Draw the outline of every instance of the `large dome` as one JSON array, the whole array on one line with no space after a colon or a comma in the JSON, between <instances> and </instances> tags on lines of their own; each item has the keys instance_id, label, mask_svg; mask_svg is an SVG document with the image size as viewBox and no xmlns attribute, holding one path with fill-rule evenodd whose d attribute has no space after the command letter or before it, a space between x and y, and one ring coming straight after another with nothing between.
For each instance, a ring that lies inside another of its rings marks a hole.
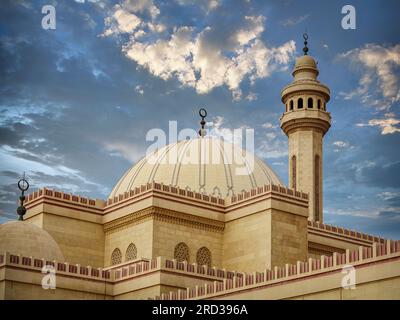
<instances>
[{"instance_id":1,"label":"large dome","mask_svg":"<svg viewBox=\"0 0 400 320\"><path fill-rule=\"evenodd\" d=\"M277 175L261 159L233 144L217 138L203 137L174 143L154 151L139 161L123 175L110 194L109 198L122 194L142 185L153 181L194 191L223 197L268 184L274 184L283 185Z\"/></svg>"},{"instance_id":2,"label":"large dome","mask_svg":"<svg viewBox=\"0 0 400 320\"><path fill-rule=\"evenodd\" d=\"M51 260L64 261L63 255L57 243L48 232L29 222L23 221L12 221L0 225L0 253L9 252L9 253L28 257L30 256L41 259Z\"/></svg>"}]
</instances>

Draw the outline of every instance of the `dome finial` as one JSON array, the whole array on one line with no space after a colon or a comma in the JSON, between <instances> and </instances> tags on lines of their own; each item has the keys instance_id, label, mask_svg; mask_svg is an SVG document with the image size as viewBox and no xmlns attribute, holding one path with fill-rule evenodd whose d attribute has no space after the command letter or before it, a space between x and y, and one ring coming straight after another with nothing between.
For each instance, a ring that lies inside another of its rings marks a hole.
<instances>
[{"instance_id":1,"label":"dome finial","mask_svg":"<svg viewBox=\"0 0 400 320\"><path fill-rule=\"evenodd\" d=\"M29 188L29 184L25 177L25 173L24 171L23 176L18 182L17 185L21 192L21 196L19 197L20 201L20 205L17 209L17 214L19 215L19 219L17 219L23 221L23 216L25 215L26 211L26 209L23 204L24 204L25 198L24 192L28 190Z\"/></svg>"},{"instance_id":2,"label":"dome finial","mask_svg":"<svg viewBox=\"0 0 400 320\"><path fill-rule=\"evenodd\" d=\"M206 121L204 120L207 115L207 111L203 108L202 107L199 111L199 114L202 119L200 122L201 126L201 128L198 133L199 133L200 136L203 137L206 135L206 131L204 127L205 127Z\"/></svg>"},{"instance_id":3,"label":"dome finial","mask_svg":"<svg viewBox=\"0 0 400 320\"><path fill-rule=\"evenodd\" d=\"M306 31L303 35L304 43L304 47L303 49L304 55L307 55L309 50L307 46L308 42L309 41L307 41L309 37Z\"/></svg>"}]
</instances>

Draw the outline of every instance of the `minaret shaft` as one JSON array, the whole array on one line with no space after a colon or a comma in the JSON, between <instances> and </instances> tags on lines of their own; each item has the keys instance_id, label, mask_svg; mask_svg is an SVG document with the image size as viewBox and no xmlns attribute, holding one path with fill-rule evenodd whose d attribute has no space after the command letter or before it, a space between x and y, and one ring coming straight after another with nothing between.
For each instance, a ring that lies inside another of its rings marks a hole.
<instances>
[{"instance_id":1,"label":"minaret shaft","mask_svg":"<svg viewBox=\"0 0 400 320\"><path fill-rule=\"evenodd\" d=\"M293 188L297 190L309 193L309 220L323 222L323 138L325 134L329 129L331 120L330 113L326 111L326 104L330 98L330 89L316 80L319 73L315 60L307 54L297 59L295 68L293 72L294 81L283 89L282 94L282 101L285 105L285 111L281 118L281 128L288 137L288 158L289 187Z\"/></svg>"}]
</instances>

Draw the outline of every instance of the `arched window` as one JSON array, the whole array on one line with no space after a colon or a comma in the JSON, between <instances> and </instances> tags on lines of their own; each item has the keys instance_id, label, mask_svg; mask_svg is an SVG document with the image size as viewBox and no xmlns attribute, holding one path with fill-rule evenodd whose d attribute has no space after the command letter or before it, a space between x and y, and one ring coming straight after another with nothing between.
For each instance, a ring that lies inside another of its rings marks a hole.
<instances>
[{"instance_id":1,"label":"arched window","mask_svg":"<svg viewBox=\"0 0 400 320\"><path fill-rule=\"evenodd\" d=\"M310 98L308 98L308 108L313 108L313 100L310 96Z\"/></svg>"},{"instance_id":2,"label":"arched window","mask_svg":"<svg viewBox=\"0 0 400 320\"><path fill-rule=\"evenodd\" d=\"M174 251L174 260L175 258L178 262L182 262L185 261L189 262L189 247L183 242L176 244Z\"/></svg>"},{"instance_id":3,"label":"arched window","mask_svg":"<svg viewBox=\"0 0 400 320\"><path fill-rule=\"evenodd\" d=\"M135 245L136 244L130 243L126 251L125 257L125 261L128 261L137 259L137 249Z\"/></svg>"},{"instance_id":4,"label":"arched window","mask_svg":"<svg viewBox=\"0 0 400 320\"><path fill-rule=\"evenodd\" d=\"M314 184L315 196L315 221L319 221L320 219L320 159L319 155L315 155L315 175L314 173L315 180Z\"/></svg>"},{"instance_id":5,"label":"arched window","mask_svg":"<svg viewBox=\"0 0 400 320\"><path fill-rule=\"evenodd\" d=\"M300 98L298 100L298 109L304 108L303 107L303 100L304 99Z\"/></svg>"},{"instance_id":6,"label":"arched window","mask_svg":"<svg viewBox=\"0 0 400 320\"><path fill-rule=\"evenodd\" d=\"M122 254L120 250L121 249L115 248L117 249L114 249L111 255L111 265L114 265L122 263Z\"/></svg>"},{"instance_id":7,"label":"arched window","mask_svg":"<svg viewBox=\"0 0 400 320\"><path fill-rule=\"evenodd\" d=\"M294 106L293 108L294 104L292 99L290 102L290 110L293 110Z\"/></svg>"},{"instance_id":8,"label":"arched window","mask_svg":"<svg viewBox=\"0 0 400 320\"><path fill-rule=\"evenodd\" d=\"M296 189L296 178L297 180L296 173L296 156L293 155L291 159L291 167L292 183L291 187L292 189Z\"/></svg>"},{"instance_id":9,"label":"arched window","mask_svg":"<svg viewBox=\"0 0 400 320\"><path fill-rule=\"evenodd\" d=\"M321 109L321 101L322 100L318 99L317 106L318 109Z\"/></svg>"},{"instance_id":10,"label":"arched window","mask_svg":"<svg viewBox=\"0 0 400 320\"><path fill-rule=\"evenodd\" d=\"M211 263L212 261L211 257L211 253L209 249L205 247L201 247L197 252L196 259L197 264L200 265L206 265L209 267L211 267Z\"/></svg>"}]
</instances>

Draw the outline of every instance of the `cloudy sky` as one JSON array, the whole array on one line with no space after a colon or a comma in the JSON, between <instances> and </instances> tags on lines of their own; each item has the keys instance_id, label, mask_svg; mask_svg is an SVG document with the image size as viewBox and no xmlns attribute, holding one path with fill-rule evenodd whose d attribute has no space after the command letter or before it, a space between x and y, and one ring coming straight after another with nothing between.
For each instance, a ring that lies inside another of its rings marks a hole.
<instances>
[{"instance_id":1,"label":"cloudy sky","mask_svg":"<svg viewBox=\"0 0 400 320\"><path fill-rule=\"evenodd\" d=\"M349 1L181 0L76 0L54 1L2 0L0 17L0 222L16 218L17 180L25 170L33 190L45 186L96 198L105 198L123 173L144 154L150 143L144 137L151 128L167 129L169 120L178 120L178 128L198 128L198 107L206 106L209 120L217 129L246 127L254 128L256 153L287 183L287 140L279 127L279 118L284 109L280 101L280 90L291 81L290 71L303 46L301 35L306 29L310 36L310 52L318 61L321 81L331 88L332 97L328 107L334 122L324 141L324 206L325 222L393 238L400 239L400 72L400 35L398 29L399 1L350 1L356 9L356 30L344 30L341 26L341 9ZM56 8L56 30L42 29L42 7L49 4Z\"/></svg>"}]
</instances>

